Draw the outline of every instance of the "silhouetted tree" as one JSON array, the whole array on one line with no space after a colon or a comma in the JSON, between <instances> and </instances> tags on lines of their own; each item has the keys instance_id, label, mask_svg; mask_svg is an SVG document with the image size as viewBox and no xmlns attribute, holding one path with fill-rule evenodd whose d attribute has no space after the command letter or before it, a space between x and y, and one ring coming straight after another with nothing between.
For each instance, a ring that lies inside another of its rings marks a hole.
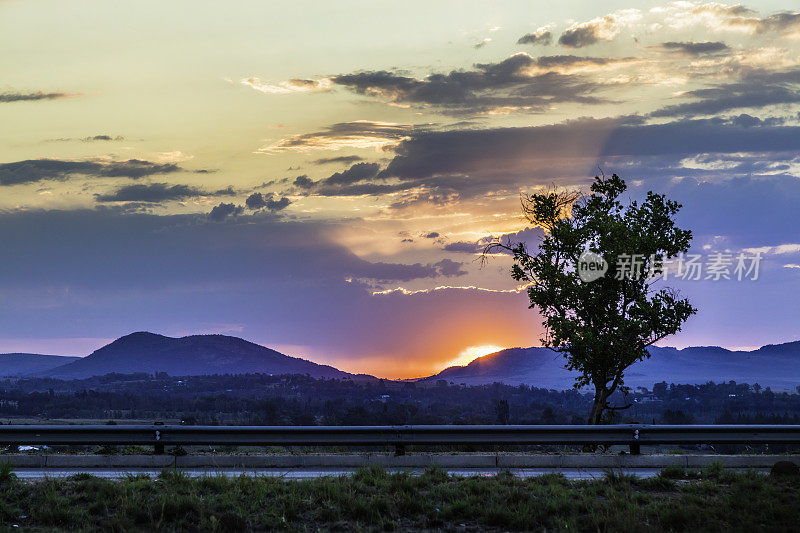
<instances>
[{"instance_id":1,"label":"silhouetted tree","mask_svg":"<svg viewBox=\"0 0 800 533\"><path fill-rule=\"evenodd\" d=\"M565 355L568 369L579 372L575 387L593 386L594 399L588 419L590 425L610 421L614 411L628 406L610 406L608 399L616 391L629 392L624 385L624 373L631 364L649 357L648 346L680 330L681 324L697 311L671 288L657 289L656 283L663 274L663 262L689 250L691 231L677 228L674 219L681 206L662 195L649 192L641 204L633 201L624 206L619 198L626 189L626 183L614 173L610 178L596 177L591 187L591 195L582 196L578 193L552 191L522 196L522 209L527 221L545 231L536 253L529 253L525 243L493 242L484 249L484 258L499 248L513 254L512 276L515 280L527 283L531 306L540 312L545 330L541 344ZM594 270L578 269L579 261L594 264Z\"/></svg>"},{"instance_id":2,"label":"silhouetted tree","mask_svg":"<svg viewBox=\"0 0 800 533\"><path fill-rule=\"evenodd\" d=\"M667 409L662 415L662 422L669 425L681 425L694 424L695 420L694 415L688 414L681 410L671 410Z\"/></svg>"},{"instance_id":3,"label":"silhouetted tree","mask_svg":"<svg viewBox=\"0 0 800 533\"><path fill-rule=\"evenodd\" d=\"M507 400L503 399L503 400L498 401L495 407L495 411L497 419L498 424L508 424L510 419L510 409L509 404Z\"/></svg>"}]
</instances>

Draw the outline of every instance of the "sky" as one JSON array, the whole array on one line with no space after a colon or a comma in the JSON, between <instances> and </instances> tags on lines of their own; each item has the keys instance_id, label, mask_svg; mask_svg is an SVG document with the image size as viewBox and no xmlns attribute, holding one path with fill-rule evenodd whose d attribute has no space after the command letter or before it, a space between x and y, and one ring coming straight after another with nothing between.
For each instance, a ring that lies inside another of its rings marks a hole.
<instances>
[{"instance_id":1,"label":"sky","mask_svg":"<svg viewBox=\"0 0 800 533\"><path fill-rule=\"evenodd\" d=\"M693 253L763 253L758 280L674 280L674 285L701 311L663 346L712 345L743 348L800 339L800 15L795 2L775 0L737 4L695 2L481 1L253 1L207 2L0 0L0 351L85 355L117 337L142 329L173 336L207 333L234 335L345 370L393 378L423 376L503 347L536 346L543 331L523 289L509 276L510 258L498 255L482 266L477 250L492 237L535 242L539 234L520 217L520 194L555 188L586 191L597 173L618 173L629 184L628 199L642 198L651 189L683 204L678 223L694 232Z\"/></svg>"}]
</instances>

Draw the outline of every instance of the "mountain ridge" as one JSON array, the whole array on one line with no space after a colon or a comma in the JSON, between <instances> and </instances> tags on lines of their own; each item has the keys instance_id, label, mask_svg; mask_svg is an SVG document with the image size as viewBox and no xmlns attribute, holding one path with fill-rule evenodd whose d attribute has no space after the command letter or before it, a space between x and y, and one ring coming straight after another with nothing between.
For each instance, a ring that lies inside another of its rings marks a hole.
<instances>
[{"instance_id":1,"label":"mountain ridge","mask_svg":"<svg viewBox=\"0 0 800 533\"><path fill-rule=\"evenodd\" d=\"M278 374L307 374L317 378L360 379L380 379L367 374L352 374L330 366L287 355L261 345L237 337L224 335L195 335L172 337L139 330L121 337L82 358L32 354L0 354L0 376L18 377L22 376L76 379L112 373L126 374L164 372L174 376L195 375L261 373ZM763 386L794 389L800 382L800 340L784 343L770 344L751 350L731 350L717 346L650 347L651 357L631 366L626 373L626 385L650 387L660 381L693 384L717 381L757 382ZM512 385L525 384L543 388L572 389L576 374L565 369L563 356L544 347L513 347L475 359L467 365L449 367L434 375L406 381L426 382L444 379L451 382L478 385L500 382Z\"/></svg>"},{"instance_id":2,"label":"mountain ridge","mask_svg":"<svg viewBox=\"0 0 800 533\"><path fill-rule=\"evenodd\" d=\"M50 370L81 358L78 357L29 353L5 353L0 355L0 376L9 377L17 377L22 376L36 372Z\"/></svg>"},{"instance_id":3,"label":"mountain ridge","mask_svg":"<svg viewBox=\"0 0 800 533\"><path fill-rule=\"evenodd\" d=\"M303 359L289 356L252 342L236 337L224 335L193 335L181 337L173 337L142 331L122 336L85 357L53 369L34 373L33 376L66 379L84 378L111 373L164 372L171 375L192 375L260 373L279 374L306 374L319 378L361 378L361 375L350 374L328 365L322 365Z\"/></svg>"},{"instance_id":4,"label":"mountain ridge","mask_svg":"<svg viewBox=\"0 0 800 533\"><path fill-rule=\"evenodd\" d=\"M626 385L652 387L653 383L662 381L686 384L701 384L709 381L722 382L733 381L754 383L784 389L793 389L800 384L800 341L792 341L787 343L766 345L754 350L731 350L717 346L675 348L671 347L649 347L651 357L633 364L625 373ZM449 367L438 373L419 380L424 381L444 379L456 383L471 385L489 384L496 381L512 385L525 384L548 388L565 389L571 387L577 374L564 368L565 360L561 354L544 347L521 348L517 347L503 350L481 357L464 366Z\"/></svg>"}]
</instances>

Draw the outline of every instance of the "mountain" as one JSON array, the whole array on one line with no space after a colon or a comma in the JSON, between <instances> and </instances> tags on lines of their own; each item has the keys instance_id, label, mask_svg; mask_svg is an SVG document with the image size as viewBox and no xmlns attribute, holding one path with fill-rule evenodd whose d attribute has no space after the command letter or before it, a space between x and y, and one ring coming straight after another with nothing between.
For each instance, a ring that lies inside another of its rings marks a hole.
<instances>
[{"instance_id":1,"label":"mountain","mask_svg":"<svg viewBox=\"0 0 800 533\"><path fill-rule=\"evenodd\" d=\"M650 347L651 358L632 365L625 374L625 383L631 387L643 386L651 388L654 383L664 381L683 384L701 384L709 381L720 382L734 381L759 384L777 389L794 390L800 383L800 341L775 345L768 345L752 351L736 351L718 347L690 347L682 349L667 347ZM501 382L512 385L524 383L535 387L562 389L572 388L575 374L564 368L565 360L561 355L545 348L535 347L506 349L477 359L465 366L450 367L423 380L443 380L471 385Z\"/></svg>"},{"instance_id":2,"label":"mountain","mask_svg":"<svg viewBox=\"0 0 800 533\"><path fill-rule=\"evenodd\" d=\"M49 370L67 364L80 358L76 357L23 353L7 353L5 354L0 354L0 376L9 377L15 377Z\"/></svg>"},{"instance_id":3,"label":"mountain","mask_svg":"<svg viewBox=\"0 0 800 533\"><path fill-rule=\"evenodd\" d=\"M83 378L110 373L163 372L172 375L240 374L249 373L292 374L307 374L319 378L343 378L355 376L326 365L320 365L303 359L291 357L257 344L235 337L220 335L196 335L176 338L145 332L137 332L122 337L84 357L54 369L38 372L38 376L65 379Z\"/></svg>"}]
</instances>

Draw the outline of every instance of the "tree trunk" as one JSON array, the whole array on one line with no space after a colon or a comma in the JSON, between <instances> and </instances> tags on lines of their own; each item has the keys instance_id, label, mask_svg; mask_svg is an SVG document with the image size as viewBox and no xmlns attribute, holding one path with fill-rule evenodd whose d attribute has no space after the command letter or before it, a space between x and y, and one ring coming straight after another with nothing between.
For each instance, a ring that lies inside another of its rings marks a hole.
<instances>
[{"instance_id":1,"label":"tree trunk","mask_svg":"<svg viewBox=\"0 0 800 533\"><path fill-rule=\"evenodd\" d=\"M592 405L587 423L591 425L598 425L602 423L602 418L605 410L608 393L607 389L603 388L597 388L595 394L594 400Z\"/></svg>"}]
</instances>

